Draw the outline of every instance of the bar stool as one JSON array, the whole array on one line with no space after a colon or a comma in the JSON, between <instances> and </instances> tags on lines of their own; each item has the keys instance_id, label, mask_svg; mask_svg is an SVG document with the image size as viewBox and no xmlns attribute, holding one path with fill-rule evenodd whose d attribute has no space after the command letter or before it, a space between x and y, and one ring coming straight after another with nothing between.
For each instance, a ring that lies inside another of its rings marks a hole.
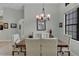
<instances>
[{"instance_id":1,"label":"bar stool","mask_svg":"<svg viewBox=\"0 0 79 59\"><path fill-rule=\"evenodd\" d=\"M19 52L24 53L24 57L26 54L26 46L24 38L23 40L20 39L19 34L15 34L14 36L13 34L13 41L12 50L12 54L14 57L15 53L19 53L17 54L21 53Z\"/></svg>"},{"instance_id":2,"label":"bar stool","mask_svg":"<svg viewBox=\"0 0 79 59\"><path fill-rule=\"evenodd\" d=\"M70 56L70 51L69 47L70 41L70 36L66 34L65 34L62 39L64 40L58 40L58 43L57 48L61 48L57 51L57 57L59 52L60 54L61 52L62 56L66 53L68 53L68 56Z\"/></svg>"}]
</instances>

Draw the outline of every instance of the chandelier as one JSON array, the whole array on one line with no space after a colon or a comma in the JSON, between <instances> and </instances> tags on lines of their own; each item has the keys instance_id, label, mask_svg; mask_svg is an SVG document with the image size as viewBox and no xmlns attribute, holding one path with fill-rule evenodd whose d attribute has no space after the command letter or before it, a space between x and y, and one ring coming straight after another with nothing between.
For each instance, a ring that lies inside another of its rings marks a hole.
<instances>
[{"instance_id":1,"label":"chandelier","mask_svg":"<svg viewBox=\"0 0 79 59\"><path fill-rule=\"evenodd\" d=\"M43 6L42 13L40 15L36 15L36 19L42 21L51 19L50 18L50 14L46 14L45 12L45 8Z\"/></svg>"}]
</instances>

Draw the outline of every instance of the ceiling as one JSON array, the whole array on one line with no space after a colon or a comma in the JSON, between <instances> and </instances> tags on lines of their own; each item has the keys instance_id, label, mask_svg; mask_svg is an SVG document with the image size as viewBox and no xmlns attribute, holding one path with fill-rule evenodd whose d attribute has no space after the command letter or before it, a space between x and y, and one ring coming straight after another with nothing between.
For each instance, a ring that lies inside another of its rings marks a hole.
<instances>
[{"instance_id":1,"label":"ceiling","mask_svg":"<svg viewBox=\"0 0 79 59\"><path fill-rule=\"evenodd\" d=\"M0 8L5 8L5 7L9 8L16 9L18 10L23 9L24 3L0 3Z\"/></svg>"},{"instance_id":2,"label":"ceiling","mask_svg":"<svg viewBox=\"0 0 79 59\"><path fill-rule=\"evenodd\" d=\"M0 9L5 8L5 7L14 9L19 10L23 10L23 8L24 4L27 4L25 3L0 3ZM57 2L57 4L58 4L58 3Z\"/></svg>"}]
</instances>

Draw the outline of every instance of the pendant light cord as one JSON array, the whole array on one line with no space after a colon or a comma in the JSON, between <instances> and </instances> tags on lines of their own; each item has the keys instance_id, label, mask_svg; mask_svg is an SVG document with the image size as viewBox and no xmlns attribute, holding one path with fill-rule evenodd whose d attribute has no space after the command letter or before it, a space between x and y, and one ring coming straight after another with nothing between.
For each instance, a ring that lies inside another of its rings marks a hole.
<instances>
[{"instance_id":1,"label":"pendant light cord","mask_svg":"<svg viewBox=\"0 0 79 59\"><path fill-rule=\"evenodd\" d=\"M43 1L42 5L42 9L43 7L42 12L42 14L43 12L45 16L45 7L44 9L45 6Z\"/></svg>"}]
</instances>

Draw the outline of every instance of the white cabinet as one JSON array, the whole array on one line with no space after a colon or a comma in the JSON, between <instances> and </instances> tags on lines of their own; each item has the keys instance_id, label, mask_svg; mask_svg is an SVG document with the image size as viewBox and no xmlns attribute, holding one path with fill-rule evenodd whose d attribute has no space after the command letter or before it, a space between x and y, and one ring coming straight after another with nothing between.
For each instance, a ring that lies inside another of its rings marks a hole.
<instances>
[{"instance_id":1,"label":"white cabinet","mask_svg":"<svg viewBox=\"0 0 79 59\"><path fill-rule=\"evenodd\" d=\"M39 55L40 51L40 47L39 40L30 40L30 55L33 56L39 56L40 54Z\"/></svg>"},{"instance_id":2,"label":"white cabinet","mask_svg":"<svg viewBox=\"0 0 79 59\"><path fill-rule=\"evenodd\" d=\"M26 44L27 42L26 47L27 51L26 49L27 52L27 55L30 56L39 56L40 54L40 45L39 40L26 40Z\"/></svg>"},{"instance_id":3,"label":"white cabinet","mask_svg":"<svg viewBox=\"0 0 79 59\"><path fill-rule=\"evenodd\" d=\"M57 48L57 39L26 39L27 52L27 56L41 56L39 55L44 56L56 56Z\"/></svg>"},{"instance_id":4,"label":"white cabinet","mask_svg":"<svg viewBox=\"0 0 79 59\"><path fill-rule=\"evenodd\" d=\"M57 41L55 40L51 40L43 39L42 42L42 55L45 56L55 56L57 52Z\"/></svg>"}]
</instances>

